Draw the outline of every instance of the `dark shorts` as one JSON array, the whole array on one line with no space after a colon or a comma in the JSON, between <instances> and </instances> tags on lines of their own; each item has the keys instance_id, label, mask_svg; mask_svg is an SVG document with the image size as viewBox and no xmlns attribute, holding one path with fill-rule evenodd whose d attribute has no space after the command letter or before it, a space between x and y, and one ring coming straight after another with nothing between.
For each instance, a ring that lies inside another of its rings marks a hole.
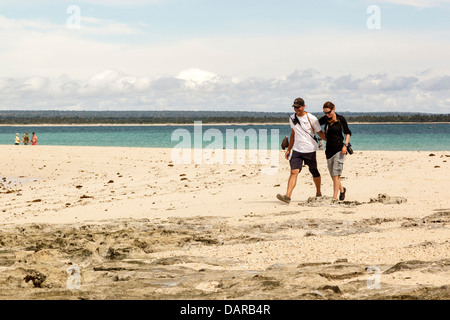
<instances>
[{"instance_id":1,"label":"dark shorts","mask_svg":"<svg viewBox=\"0 0 450 320\"><path fill-rule=\"evenodd\" d=\"M291 171L299 169L301 172L303 165L303 161L309 168L310 172L314 178L319 177L320 177L320 174L317 168L316 153L317 152L307 153L301 153L293 150L292 155L290 161Z\"/></svg>"}]
</instances>

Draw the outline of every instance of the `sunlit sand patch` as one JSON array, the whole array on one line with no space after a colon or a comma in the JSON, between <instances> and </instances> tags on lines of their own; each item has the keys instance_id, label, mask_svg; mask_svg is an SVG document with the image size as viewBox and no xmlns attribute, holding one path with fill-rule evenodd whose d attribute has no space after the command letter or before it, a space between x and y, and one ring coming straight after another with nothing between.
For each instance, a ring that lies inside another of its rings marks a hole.
<instances>
[{"instance_id":1,"label":"sunlit sand patch","mask_svg":"<svg viewBox=\"0 0 450 320\"><path fill-rule=\"evenodd\" d=\"M0 182L0 188L11 187L20 185L35 182L39 179L21 176L19 177L1 177Z\"/></svg>"}]
</instances>

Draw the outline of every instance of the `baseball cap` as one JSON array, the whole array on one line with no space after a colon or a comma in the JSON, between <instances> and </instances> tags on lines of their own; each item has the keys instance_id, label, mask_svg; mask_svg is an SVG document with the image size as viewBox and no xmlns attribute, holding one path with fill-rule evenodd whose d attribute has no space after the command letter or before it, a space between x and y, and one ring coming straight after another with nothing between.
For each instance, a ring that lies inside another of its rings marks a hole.
<instances>
[{"instance_id":1,"label":"baseball cap","mask_svg":"<svg viewBox=\"0 0 450 320\"><path fill-rule=\"evenodd\" d=\"M293 107L296 106L304 106L305 104L304 100L301 98L297 98L294 100Z\"/></svg>"}]
</instances>

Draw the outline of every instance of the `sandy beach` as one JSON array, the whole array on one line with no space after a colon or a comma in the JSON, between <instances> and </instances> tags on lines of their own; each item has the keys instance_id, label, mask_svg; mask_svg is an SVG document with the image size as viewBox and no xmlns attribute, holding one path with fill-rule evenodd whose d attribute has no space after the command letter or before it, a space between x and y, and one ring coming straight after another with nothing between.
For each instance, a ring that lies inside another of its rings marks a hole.
<instances>
[{"instance_id":1,"label":"sandy beach","mask_svg":"<svg viewBox=\"0 0 450 320\"><path fill-rule=\"evenodd\" d=\"M318 164L322 179L322 198L316 198L312 179L307 168L302 169L291 203L287 205L275 199L277 193L285 194L290 167L281 150L278 155L278 166L270 165L273 174L266 174L267 164L175 164L170 149L41 146L0 146L0 299L417 299L450 299L450 201L449 197L450 151L428 152L357 151L346 158L342 181L348 192L345 201L331 201L332 182L329 176L323 151L318 151Z\"/></svg>"}]
</instances>

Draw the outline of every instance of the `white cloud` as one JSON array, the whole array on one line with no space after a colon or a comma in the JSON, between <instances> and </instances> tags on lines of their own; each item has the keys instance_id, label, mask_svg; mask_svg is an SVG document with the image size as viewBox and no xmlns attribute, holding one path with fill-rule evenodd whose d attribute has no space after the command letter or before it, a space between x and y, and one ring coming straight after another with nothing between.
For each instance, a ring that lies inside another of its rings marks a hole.
<instances>
[{"instance_id":1,"label":"white cloud","mask_svg":"<svg viewBox=\"0 0 450 320\"><path fill-rule=\"evenodd\" d=\"M347 75L339 77L333 83L331 89L342 90L347 90L351 91L358 90L362 90L366 92L386 92L386 93L395 91L412 89L419 80L419 78L412 76L397 76L393 77L385 73L381 74L372 74L367 76L363 78L357 79L351 75Z\"/></svg>"},{"instance_id":2,"label":"white cloud","mask_svg":"<svg viewBox=\"0 0 450 320\"><path fill-rule=\"evenodd\" d=\"M441 77L417 76L399 76L384 74L371 74L361 77L351 75L336 77L325 76L312 69L295 71L282 78L242 78L237 82L231 77L222 76L196 68L195 73L181 73L173 76L155 77L131 75L112 70L105 70L94 75L87 80L77 80L64 76L56 78L33 77L20 79L0 78L0 109L49 109L120 110L229 110L290 112L290 107L294 98L302 96L306 101L310 112L319 112L324 101L331 100L343 111L416 111L419 105L421 112L448 113L448 105L446 100L450 92L449 80L450 76ZM203 78L192 87L192 77L179 78L181 74L207 75L209 78Z\"/></svg>"},{"instance_id":3,"label":"white cloud","mask_svg":"<svg viewBox=\"0 0 450 320\"><path fill-rule=\"evenodd\" d=\"M195 68L190 68L181 72L180 72L176 78L184 81L186 85L190 88L194 88L200 86L206 82L215 83L217 82L217 75L211 72L210 72Z\"/></svg>"},{"instance_id":4,"label":"white cloud","mask_svg":"<svg viewBox=\"0 0 450 320\"><path fill-rule=\"evenodd\" d=\"M403 5L410 6L422 9L424 8L439 7L447 7L450 5L450 1L448 0L379 0L382 2L395 4L399 5Z\"/></svg>"},{"instance_id":5,"label":"white cloud","mask_svg":"<svg viewBox=\"0 0 450 320\"><path fill-rule=\"evenodd\" d=\"M431 91L449 91L450 85L450 76L448 75L446 76L441 77L437 77L427 80L423 81L420 85L420 88L424 90Z\"/></svg>"}]
</instances>

